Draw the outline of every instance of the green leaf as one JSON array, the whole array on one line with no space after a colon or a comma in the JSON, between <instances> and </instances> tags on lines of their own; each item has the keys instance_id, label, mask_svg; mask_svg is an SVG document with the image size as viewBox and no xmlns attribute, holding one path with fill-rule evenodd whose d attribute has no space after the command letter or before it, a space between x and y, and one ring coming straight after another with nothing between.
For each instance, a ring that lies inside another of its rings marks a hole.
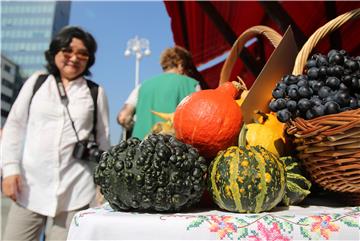
<instances>
[{"instance_id":1,"label":"green leaf","mask_svg":"<svg viewBox=\"0 0 360 241\"><path fill-rule=\"evenodd\" d=\"M187 230L190 230L192 228L198 228L204 221L208 219L206 216L199 216L198 218L191 222L187 228Z\"/></svg>"},{"instance_id":2,"label":"green leaf","mask_svg":"<svg viewBox=\"0 0 360 241\"><path fill-rule=\"evenodd\" d=\"M233 234L234 233L230 232L228 234L227 232L227 237L231 239L233 239Z\"/></svg>"},{"instance_id":3,"label":"green leaf","mask_svg":"<svg viewBox=\"0 0 360 241\"><path fill-rule=\"evenodd\" d=\"M235 224L236 222L237 226L242 226L250 224L244 219L240 218L239 218L235 218Z\"/></svg>"},{"instance_id":4,"label":"green leaf","mask_svg":"<svg viewBox=\"0 0 360 241\"><path fill-rule=\"evenodd\" d=\"M279 225L280 229L284 231L285 232L289 233L289 234L294 230L293 226L294 225L288 222L280 222Z\"/></svg>"},{"instance_id":5,"label":"green leaf","mask_svg":"<svg viewBox=\"0 0 360 241\"><path fill-rule=\"evenodd\" d=\"M360 228L360 225L358 220L348 219L341 219L340 221L350 227L355 227Z\"/></svg>"},{"instance_id":6,"label":"green leaf","mask_svg":"<svg viewBox=\"0 0 360 241\"><path fill-rule=\"evenodd\" d=\"M310 221L309 217L307 217L299 219L298 224L306 225L310 225L308 224L311 223L311 219Z\"/></svg>"},{"instance_id":7,"label":"green leaf","mask_svg":"<svg viewBox=\"0 0 360 241\"><path fill-rule=\"evenodd\" d=\"M272 217L270 216L264 216L263 221L264 219L264 221L267 225L271 225L274 221Z\"/></svg>"},{"instance_id":8,"label":"green leaf","mask_svg":"<svg viewBox=\"0 0 360 241\"><path fill-rule=\"evenodd\" d=\"M301 227L300 228L300 232L303 236L305 238L309 240L311 240L311 235L310 234L305 228Z\"/></svg>"},{"instance_id":9,"label":"green leaf","mask_svg":"<svg viewBox=\"0 0 360 241\"><path fill-rule=\"evenodd\" d=\"M248 231L248 228L241 228L237 230L238 232L238 240L243 239L241 238L245 238L249 235Z\"/></svg>"}]
</instances>

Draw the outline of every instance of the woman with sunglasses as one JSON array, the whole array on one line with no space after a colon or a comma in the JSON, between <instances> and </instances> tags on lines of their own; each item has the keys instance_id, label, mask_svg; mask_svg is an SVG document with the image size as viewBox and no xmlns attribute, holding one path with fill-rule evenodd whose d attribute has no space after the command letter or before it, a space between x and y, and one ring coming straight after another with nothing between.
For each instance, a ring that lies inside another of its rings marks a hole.
<instances>
[{"instance_id":1,"label":"woman with sunglasses","mask_svg":"<svg viewBox=\"0 0 360 241\"><path fill-rule=\"evenodd\" d=\"M50 43L49 49L45 52L48 74L46 79L33 96L34 87L40 73L33 74L24 84L10 112L3 130L2 144L3 181L2 186L4 194L13 200L10 209L4 236L4 240L37 240L46 223L47 217L53 218L53 224L46 239L66 240L67 231L73 216L77 211L88 208L95 195L95 186L93 182L91 167L87 161L76 159L73 155L74 147L79 140L88 140L92 134L92 129L96 132L96 142L100 149L105 150L109 149L109 115L107 98L102 87L98 87L96 107L90 92L87 80L83 77L91 74L89 70L94 63L97 46L96 42L92 35L77 27L66 27L59 32ZM66 95L67 105L62 101ZM93 128L94 118L96 118L96 126ZM61 94L61 88L66 91Z\"/></svg>"}]
</instances>

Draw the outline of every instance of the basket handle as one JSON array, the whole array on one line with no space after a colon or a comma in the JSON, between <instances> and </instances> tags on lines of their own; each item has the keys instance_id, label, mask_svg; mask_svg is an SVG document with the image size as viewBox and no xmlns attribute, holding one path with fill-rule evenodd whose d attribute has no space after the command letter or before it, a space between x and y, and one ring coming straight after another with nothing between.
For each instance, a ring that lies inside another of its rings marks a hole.
<instances>
[{"instance_id":1,"label":"basket handle","mask_svg":"<svg viewBox=\"0 0 360 241\"><path fill-rule=\"evenodd\" d=\"M294 75L298 75L302 74L303 70L303 69L312 50L322 38L326 36L329 33L337 29L349 20L358 18L360 15L360 8L358 8L343 14L330 21L315 31L310 37L304 45L298 54L296 58L294 67L293 72Z\"/></svg>"},{"instance_id":2,"label":"basket handle","mask_svg":"<svg viewBox=\"0 0 360 241\"><path fill-rule=\"evenodd\" d=\"M230 75L231 75L231 71L236 61L246 42L252 38L258 35L263 35L270 41L272 45L276 48L280 42L282 38L282 36L274 30L266 26L258 25L248 29L240 35L233 45L227 58L221 70L220 77L219 85L229 81Z\"/></svg>"}]
</instances>

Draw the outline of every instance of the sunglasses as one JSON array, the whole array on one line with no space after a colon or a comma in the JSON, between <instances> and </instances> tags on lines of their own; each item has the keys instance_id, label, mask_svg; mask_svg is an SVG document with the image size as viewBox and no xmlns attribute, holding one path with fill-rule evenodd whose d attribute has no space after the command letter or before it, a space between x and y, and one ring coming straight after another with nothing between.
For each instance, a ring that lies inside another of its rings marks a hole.
<instances>
[{"instance_id":1,"label":"sunglasses","mask_svg":"<svg viewBox=\"0 0 360 241\"><path fill-rule=\"evenodd\" d=\"M76 55L77 59L81 60L82 61L87 61L89 58L89 54L88 52L84 50L80 50L79 52L74 52L72 48L64 48L60 50L65 58L69 59L74 55Z\"/></svg>"}]
</instances>

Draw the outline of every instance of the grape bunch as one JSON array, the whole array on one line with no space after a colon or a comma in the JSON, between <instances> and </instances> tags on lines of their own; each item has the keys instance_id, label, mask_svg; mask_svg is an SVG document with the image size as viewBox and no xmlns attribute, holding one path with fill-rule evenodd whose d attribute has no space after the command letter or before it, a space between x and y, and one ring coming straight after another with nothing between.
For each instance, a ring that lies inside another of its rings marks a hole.
<instances>
[{"instance_id":1,"label":"grape bunch","mask_svg":"<svg viewBox=\"0 0 360 241\"><path fill-rule=\"evenodd\" d=\"M320 116L342 112L348 110L355 109L360 107L360 56L353 57L348 55L345 50L330 50L327 55L316 53L307 61L305 68L305 74L296 76L294 75L285 75L273 90L272 94L273 98L269 105L270 110L277 113L277 118L282 122L286 122L297 117L300 117L308 120Z\"/></svg>"}]
</instances>

